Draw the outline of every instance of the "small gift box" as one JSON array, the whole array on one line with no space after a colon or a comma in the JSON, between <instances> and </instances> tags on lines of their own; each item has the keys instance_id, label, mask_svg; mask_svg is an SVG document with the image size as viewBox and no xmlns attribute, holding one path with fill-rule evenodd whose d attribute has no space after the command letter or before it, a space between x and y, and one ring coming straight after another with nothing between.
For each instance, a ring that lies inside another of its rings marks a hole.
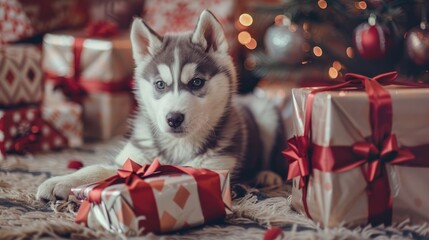
<instances>
[{"instance_id":1,"label":"small gift box","mask_svg":"<svg viewBox=\"0 0 429 240\"><path fill-rule=\"evenodd\" d=\"M40 0L36 1L32 0L0 0L0 45L3 43L13 42L60 28L75 27L83 24L87 17L85 9L84 1L80 0Z\"/></svg>"},{"instance_id":2,"label":"small gift box","mask_svg":"<svg viewBox=\"0 0 429 240\"><path fill-rule=\"evenodd\" d=\"M231 200L228 171L221 171L217 172L206 169L195 169L188 167L180 167L168 165L162 165L156 160L150 165L142 166L128 159L116 175L102 181L72 189L73 194L79 199L84 199L76 217L76 223L84 223L91 228L102 228L112 231L132 235L141 234L167 232L211 222L223 219L231 208Z\"/></svg>"},{"instance_id":3,"label":"small gift box","mask_svg":"<svg viewBox=\"0 0 429 240\"><path fill-rule=\"evenodd\" d=\"M35 46L24 44L18 44L16 45L8 45L0 47L0 108L10 108L25 104L37 104L41 102L43 95L43 74L41 64L42 59L40 50Z\"/></svg>"},{"instance_id":4,"label":"small gift box","mask_svg":"<svg viewBox=\"0 0 429 240\"><path fill-rule=\"evenodd\" d=\"M288 141L289 147L284 153L289 161L289 178L293 178L292 205L300 212L327 227L332 227L340 224L353 225L399 223L407 219L413 224L429 221L429 202L423 200L429 197L429 189L425 186L429 179L429 162L427 158L429 151L429 90L418 84L395 81L396 73L387 73L371 79L357 74L347 74L343 83L327 87L293 89L292 94L294 109L293 130L295 135Z\"/></svg>"},{"instance_id":5,"label":"small gift box","mask_svg":"<svg viewBox=\"0 0 429 240\"><path fill-rule=\"evenodd\" d=\"M44 50L43 67L48 80L45 88L46 98L52 98L60 88L66 97L83 105L84 137L88 139L99 140L105 140L113 136L126 133L128 116L133 107L133 103L130 88L134 65L132 61L129 34L124 32L115 32L114 25L107 23L91 25L91 33L77 32L65 32L45 35L43 46ZM88 35L106 36L105 38L95 37L88 37Z\"/></svg>"},{"instance_id":6,"label":"small gift box","mask_svg":"<svg viewBox=\"0 0 429 240\"><path fill-rule=\"evenodd\" d=\"M81 145L82 141L82 124L80 120L80 116L81 110L79 105L72 103L68 103L60 106L29 107L17 109L4 110L0 110L0 160L4 159L7 153L17 153L22 154L61 149L71 146L75 147Z\"/></svg>"}]
</instances>

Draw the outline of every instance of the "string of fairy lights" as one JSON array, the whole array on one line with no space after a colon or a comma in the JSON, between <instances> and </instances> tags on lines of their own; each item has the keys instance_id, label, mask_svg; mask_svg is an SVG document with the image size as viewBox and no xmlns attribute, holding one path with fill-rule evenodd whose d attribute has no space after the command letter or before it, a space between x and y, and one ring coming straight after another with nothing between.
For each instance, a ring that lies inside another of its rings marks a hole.
<instances>
[{"instance_id":1,"label":"string of fairy lights","mask_svg":"<svg viewBox=\"0 0 429 240\"><path fill-rule=\"evenodd\" d=\"M347 63L352 63L358 50L360 58L365 58L360 49L356 49L356 45L353 41L344 47L340 53L336 55L331 53L333 52L326 49L326 45L321 44L316 33L312 32L312 27L313 23L306 21L302 21L298 24L293 22L285 8L274 14L274 23L272 27L278 26L287 29L290 33L301 34L303 38L303 42L297 45L306 57L298 56L295 58L297 62L293 63L289 62L285 65L293 66L304 65L315 62L320 58L327 54L332 59L331 64L326 65L326 75L331 79L336 79L342 76L347 70ZM283 39L285 41L289 40L284 36L275 36L271 38L269 43L257 37L252 35L251 27L255 24L255 17L251 11L241 13L235 23L237 31L237 42L243 46L251 52L255 50L261 51L269 57L268 44L275 44ZM357 16L361 19L368 18L369 12L374 11L374 6L379 7L383 4L383 0L371 0L372 9L369 8L367 1L353 1L347 7L356 13L354 16ZM317 6L321 12L328 11L330 7L338 7L325 0L317 0ZM244 65L247 70L253 70L257 64L254 59L246 59ZM294 4L304 4L307 2L314 5L315 1L304 1ZM274 54L278 50L283 51L279 48L273 50ZM406 1L398 4L405 4ZM380 46L381 49L387 46ZM381 57L385 57L384 52ZM259 44L258 41L264 41Z\"/></svg>"}]
</instances>

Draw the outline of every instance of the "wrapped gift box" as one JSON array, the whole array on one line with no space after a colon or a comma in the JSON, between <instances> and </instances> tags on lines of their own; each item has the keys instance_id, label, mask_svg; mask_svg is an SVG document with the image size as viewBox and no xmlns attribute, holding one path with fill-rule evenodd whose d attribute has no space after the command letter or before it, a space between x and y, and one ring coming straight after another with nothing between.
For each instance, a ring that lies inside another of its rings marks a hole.
<instances>
[{"instance_id":1,"label":"wrapped gift box","mask_svg":"<svg viewBox=\"0 0 429 240\"><path fill-rule=\"evenodd\" d=\"M133 104L130 87L134 64L132 60L129 33L123 32L108 38L99 38L87 37L83 31L76 32L64 32L52 34L45 34L43 48L44 52L43 67L47 77L47 81L45 89L47 99L57 95L56 90L59 86L67 97L83 104L84 128L84 138L95 140L105 140L115 135L124 133L127 128L127 120Z\"/></svg>"},{"instance_id":2,"label":"wrapped gift box","mask_svg":"<svg viewBox=\"0 0 429 240\"><path fill-rule=\"evenodd\" d=\"M37 104L41 102L43 95L43 75L41 63L42 59L40 50L35 46L23 44L18 44L16 45L9 45L0 47L0 108L9 107L7 108L14 107L24 104Z\"/></svg>"},{"instance_id":3,"label":"wrapped gift box","mask_svg":"<svg viewBox=\"0 0 429 240\"><path fill-rule=\"evenodd\" d=\"M239 10L237 1L233 0L208 1L202 0L190 1L184 0L144 0L144 7L142 15L144 19L150 27L160 34L163 35L168 32L178 32L193 31L200 15L203 10L206 9L210 10L216 17L222 25L230 47L230 52L234 52L237 44L236 37L237 39L236 30L234 26L238 8Z\"/></svg>"},{"instance_id":4,"label":"wrapped gift box","mask_svg":"<svg viewBox=\"0 0 429 240\"><path fill-rule=\"evenodd\" d=\"M424 200L429 196L429 189L425 186L429 180L429 137L429 88L412 88L401 86L372 86L374 79L386 85L399 84L392 80L394 76L388 74L371 80L359 75L350 75L346 86L318 88L298 88L292 90L294 110L293 121L293 136L289 141L289 147L284 153L290 162L289 178L293 178L292 205L300 212L327 227L332 227L341 224L354 225L399 223L407 219L413 224L429 221L429 202ZM362 88L366 85L366 91Z\"/></svg>"},{"instance_id":5,"label":"wrapped gift box","mask_svg":"<svg viewBox=\"0 0 429 240\"><path fill-rule=\"evenodd\" d=\"M17 41L22 39L27 38L53 30L63 28L80 26L85 22L87 15L84 2L81 0L40 0L36 1L30 0L0 0L0 44Z\"/></svg>"},{"instance_id":6,"label":"wrapped gift box","mask_svg":"<svg viewBox=\"0 0 429 240\"><path fill-rule=\"evenodd\" d=\"M215 221L222 220L231 208L231 200L228 171L222 171L216 172L205 169L195 169L187 167L179 167L168 165L162 165L156 160L150 165L142 166L128 159L116 175L100 182L72 189L73 194L79 199L84 199L76 218L76 222L83 223L92 228L99 228L130 235L143 234L151 232L159 233L172 231Z\"/></svg>"},{"instance_id":7,"label":"wrapped gift box","mask_svg":"<svg viewBox=\"0 0 429 240\"><path fill-rule=\"evenodd\" d=\"M22 154L61 149L68 147L76 147L82 145L82 135L81 106L74 103L65 103L61 105L45 105L41 107L27 107L16 109L0 110L0 160L4 159L7 153L17 153Z\"/></svg>"}]
</instances>

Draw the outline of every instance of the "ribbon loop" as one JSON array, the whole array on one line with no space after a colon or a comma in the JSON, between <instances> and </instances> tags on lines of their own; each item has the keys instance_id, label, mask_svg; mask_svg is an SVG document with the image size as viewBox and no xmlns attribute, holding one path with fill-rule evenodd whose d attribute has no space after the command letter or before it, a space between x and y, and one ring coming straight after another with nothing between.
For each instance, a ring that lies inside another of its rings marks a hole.
<instances>
[{"instance_id":1,"label":"ribbon loop","mask_svg":"<svg viewBox=\"0 0 429 240\"><path fill-rule=\"evenodd\" d=\"M309 159L308 161L307 153L306 149L308 148L308 139L302 136L295 136L288 140L288 148L283 151L284 156L288 159L289 163L288 174L288 180L301 175L300 185L300 189L305 185L304 178L309 176L310 172Z\"/></svg>"}]
</instances>

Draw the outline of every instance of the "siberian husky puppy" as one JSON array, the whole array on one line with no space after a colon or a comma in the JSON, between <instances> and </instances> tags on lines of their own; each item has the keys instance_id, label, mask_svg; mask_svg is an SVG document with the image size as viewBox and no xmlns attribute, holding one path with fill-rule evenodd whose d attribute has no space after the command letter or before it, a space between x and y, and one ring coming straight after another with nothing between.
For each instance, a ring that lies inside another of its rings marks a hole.
<instances>
[{"instance_id":1,"label":"siberian husky puppy","mask_svg":"<svg viewBox=\"0 0 429 240\"><path fill-rule=\"evenodd\" d=\"M228 53L228 46L222 27L212 13L206 10L201 13L194 31L189 33L160 36L138 18L134 19L131 31L132 52L135 63L135 94L139 107L132 121L132 135L115 160L117 166L99 165L89 166L69 175L53 177L40 185L37 192L37 198L46 201L67 199L71 188L101 180L112 175L129 158L141 164L149 164L157 157L161 164L181 165L216 170L231 170L233 180L243 180L256 179L260 185L280 184L283 178L270 171L282 150L283 130L279 113L269 101L252 96L236 96L237 82L236 73L232 59ZM280 161L273 169L284 176L284 161L280 156Z\"/></svg>"}]
</instances>

